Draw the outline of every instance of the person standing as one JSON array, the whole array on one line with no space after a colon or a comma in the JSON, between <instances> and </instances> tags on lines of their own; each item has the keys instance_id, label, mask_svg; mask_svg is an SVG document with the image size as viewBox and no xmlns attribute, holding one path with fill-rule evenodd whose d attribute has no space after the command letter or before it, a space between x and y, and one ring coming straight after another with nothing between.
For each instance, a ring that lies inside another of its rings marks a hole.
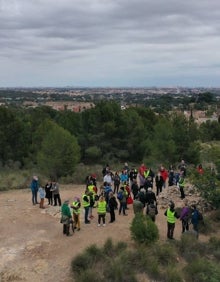
<instances>
[{"instance_id":1,"label":"person standing","mask_svg":"<svg viewBox=\"0 0 220 282\"><path fill-rule=\"evenodd\" d=\"M175 226L176 218L178 218L178 215L176 211L175 210L175 205L172 201L169 205L168 209L166 210L164 214L167 218L167 238L170 239L174 239L173 237Z\"/></svg>"},{"instance_id":2,"label":"person standing","mask_svg":"<svg viewBox=\"0 0 220 282\"><path fill-rule=\"evenodd\" d=\"M44 188L40 186L39 191L38 189L40 199L40 203L39 207L42 209L46 208L44 206L44 201L46 193L45 194L45 189Z\"/></svg>"},{"instance_id":3,"label":"person standing","mask_svg":"<svg viewBox=\"0 0 220 282\"><path fill-rule=\"evenodd\" d=\"M135 182L133 181L137 182L137 172L138 174L137 170L137 168L136 170L133 166L129 174L130 185L132 188L132 184Z\"/></svg>"},{"instance_id":4,"label":"person standing","mask_svg":"<svg viewBox=\"0 0 220 282\"><path fill-rule=\"evenodd\" d=\"M180 219L182 222L182 233L184 233L184 232L189 230L189 222L190 210L188 206L187 202L185 202L180 214Z\"/></svg>"},{"instance_id":5,"label":"person standing","mask_svg":"<svg viewBox=\"0 0 220 282\"><path fill-rule=\"evenodd\" d=\"M121 186L119 191L118 194L121 194L121 198L119 200L120 202L119 213L120 216L121 212L123 212L123 215L126 216L127 216L126 211L125 213L127 201L127 192L126 192L124 187L122 186Z\"/></svg>"},{"instance_id":6,"label":"person standing","mask_svg":"<svg viewBox=\"0 0 220 282\"><path fill-rule=\"evenodd\" d=\"M61 201L59 188L59 184L56 182L52 182L52 186L51 189L54 200L54 206L57 206L57 201L60 207L61 205Z\"/></svg>"},{"instance_id":7,"label":"person standing","mask_svg":"<svg viewBox=\"0 0 220 282\"><path fill-rule=\"evenodd\" d=\"M52 188L52 183L48 181L45 186L45 190L46 194L45 198L49 199L48 200L48 205L53 205L53 200L51 188Z\"/></svg>"},{"instance_id":8,"label":"person standing","mask_svg":"<svg viewBox=\"0 0 220 282\"><path fill-rule=\"evenodd\" d=\"M157 206L154 200L152 198L150 204L147 204L146 213L152 220L154 223L156 219L156 215L158 214L158 212Z\"/></svg>"},{"instance_id":9,"label":"person standing","mask_svg":"<svg viewBox=\"0 0 220 282\"><path fill-rule=\"evenodd\" d=\"M173 186L174 184L174 170L173 165L170 165L168 175L168 186Z\"/></svg>"},{"instance_id":10,"label":"person standing","mask_svg":"<svg viewBox=\"0 0 220 282\"><path fill-rule=\"evenodd\" d=\"M70 234L70 225L72 218L71 211L69 205L69 200L66 200L63 204L61 208L61 222L63 225L63 234L67 236L72 236L72 234Z\"/></svg>"},{"instance_id":11,"label":"person standing","mask_svg":"<svg viewBox=\"0 0 220 282\"><path fill-rule=\"evenodd\" d=\"M181 174L179 180L179 187L181 195L181 199L184 199L185 197L184 186L185 188L185 179L183 174Z\"/></svg>"},{"instance_id":12,"label":"person standing","mask_svg":"<svg viewBox=\"0 0 220 282\"><path fill-rule=\"evenodd\" d=\"M33 205L39 204L37 200L37 196L39 187L38 177L37 176L33 176L32 181L30 185L30 186L32 193L32 201Z\"/></svg>"},{"instance_id":13,"label":"person standing","mask_svg":"<svg viewBox=\"0 0 220 282\"><path fill-rule=\"evenodd\" d=\"M182 159L181 162L178 167L181 175L182 173L185 178L186 176L186 165L185 160Z\"/></svg>"},{"instance_id":14,"label":"person standing","mask_svg":"<svg viewBox=\"0 0 220 282\"><path fill-rule=\"evenodd\" d=\"M109 196L109 201L108 203L110 215L110 219L109 223L113 223L115 220L115 209L117 209L118 205L115 197L112 191L111 193L110 191Z\"/></svg>"},{"instance_id":15,"label":"person standing","mask_svg":"<svg viewBox=\"0 0 220 282\"><path fill-rule=\"evenodd\" d=\"M155 193L153 192L151 187L149 187L146 193L146 197L145 195L146 199L146 202L148 206L152 201L155 203L157 202Z\"/></svg>"},{"instance_id":16,"label":"person standing","mask_svg":"<svg viewBox=\"0 0 220 282\"><path fill-rule=\"evenodd\" d=\"M90 220L88 219L90 204L89 190L87 189L86 189L84 194L82 196L82 204L84 208L84 223L86 224L90 224Z\"/></svg>"},{"instance_id":17,"label":"person standing","mask_svg":"<svg viewBox=\"0 0 220 282\"><path fill-rule=\"evenodd\" d=\"M119 189L120 183L120 177L118 171L116 171L113 179L114 185L114 195L116 193L117 194Z\"/></svg>"},{"instance_id":18,"label":"person standing","mask_svg":"<svg viewBox=\"0 0 220 282\"><path fill-rule=\"evenodd\" d=\"M78 197L75 197L71 207L73 210L73 217L74 225L74 229L77 228L77 231L80 231L80 209L81 205L80 200Z\"/></svg>"},{"instance_id":19,"label":"person standing","mask_svg":"<svg viewBox=\"0 0 220 282\"><path fill-rule=\"evenodd\" d=\"M133 199L135 199L138 194L139 190L139 185L138 187L137 180L135 179L133 179L133 184L132 182L131 190L133 195Z\"/></svg>"},{"instance_id":20,"label":"person standing","mask_svg":"<svg viewBox=\"0 0 220 282\"><path fill-rule=\"evenodd\" d=\"M163 192L162 191L163 183L164 182L160 172L159 170L155 178L156 188L156 194L158 197L159 193Z\"/></svg>"},{"instance_id":21,"label":"person standing","mask_svg":"<svg viewBox=\"0 0 220 282\"><path fill-rule=\"evenodd\" d=\"M105 226L106 224L105 225L105 220L106 212L107 204L105 200L104 196L100 196L97 206L98 218L98 226L101 226L101 219L102 221L102 225Z\"/></svg>"},{"instance_id":22,"label":"person standing","mask_svg":"<svg viewBox=\"0 0 220 282\"><path fill-rule=\"evenodd\" d=\"M161 187L166 188L166 184L168 176L168 173L166 169L162 166L161 165L160 172L163 179L163 186Z\"/></svg>"}]
</instances>

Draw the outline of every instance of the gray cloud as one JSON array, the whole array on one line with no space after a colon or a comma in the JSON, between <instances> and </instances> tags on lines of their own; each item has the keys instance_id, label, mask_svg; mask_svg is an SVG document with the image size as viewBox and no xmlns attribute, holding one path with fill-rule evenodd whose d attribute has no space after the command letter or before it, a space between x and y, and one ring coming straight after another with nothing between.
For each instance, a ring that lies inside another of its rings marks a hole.
<instances>
[{"instance_id":1,"label":"gray cloud","mask_svg":"<svg viewBox=\"0 0 220 282\"><path fill-rule=\"evenodd\" d=\"M119 76L122 83L129 84L133 77L137 79L133 81L134 86L138 84L149 86L155 81L159 81L156 76L153 81L151 76L160 74L161 82L167 80L167 84L178 79L181 83L182 73L189 74L189 84L194 76L200 85L204 82L205 71L216 77L220 58L218 50L220 41L220 25L218 12L220 8L220 0L197 0L191 1L165 0L138 0L134 1L128 0L64 0L60 1L48 0L0 0L0 85L16 85L16 83L37 85L43 83L47 85L57 83L57 76L60 76L60 84L84 84L116 86L120 85ZM8 79L5 75L5 69L11 69L21 77L19 81ZM42 72L41 66L46 66L46 70L51 72L47 83L47 74ZM93 72L89 79L84 75ZM54 64L60 71L54 71ZM28 82L25 78L28 70ZM71 69L72 76L68 75ZM29 67L25 67L26 63Z\"/></svg>"}]
</instances>

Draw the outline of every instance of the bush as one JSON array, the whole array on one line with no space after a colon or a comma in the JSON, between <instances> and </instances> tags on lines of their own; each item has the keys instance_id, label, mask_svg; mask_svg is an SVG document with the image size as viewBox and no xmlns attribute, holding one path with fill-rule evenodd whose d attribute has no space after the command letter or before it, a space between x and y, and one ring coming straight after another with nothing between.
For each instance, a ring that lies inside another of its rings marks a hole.
<instances>
[{"instance_id":1,"label":"bush","mask_svg":"<svg viewBox=\"0 0 220 282\"><path fill-rule=\"evenodd\" d=\"M92 245L85 250L82 254L77 256L72 260L71 267L72 271L74 275L74 279L81 282L88 281L93 281L100 282L111 281L122 282L120 281L129 282L137 282L137 280L134 273L133 262L131 253L127 251L127 245L122 242L120 242L113 246L112 240L108 239L102 248L98 248L96 245Z\"/></svg>"},{"instance_id":2,"label":"bush","mask_svg":"<svg viewBox=\"0 0 220 282\"><path fill-rule=\"evenodd\" d=\"M171 266L168 266L165 272L163 277L164 279L164 281L171 282L182 282L184 281L181 274L179 270L174 267L172 266L174 265L169 265Z\"/></svg>"},{"instance_id":3,"label":"bush","mask_svg":"<svg viewBox=\"0 0 220 282\"><path fill-rule=\"evenodd\" d=\"M195 233L187 232L182 234L181 239L177 244L180 254L183 257L188 261L191 262L192 259L195 259L205 254L206 252L206 245L198 241L198 240Z\"/></svg>"},{"instance_id":4,"label":"bush","mask_svg":"<svg viewBox=\"0 0 220 282\"><path fill-rule=\"evenodd\" d=\"M141 214L136 214L131 224L130 230L131 232L132 237L137 243L144 244L149 244L158 240L159 238L159 233L158 229L156 225L152 220L145 216Z\"/></svg>"},{"instance_id":5,"label":"bush","mask_svg":"<svg viewBox=\"0 0 220 282\"><path fill-rule=\"evenodd\" d=\"M206 259L200 258L199 258L195 260L191 260L191 261L184 269L185 274L186 278L186 281L191 282L216 282L220 281L220 270L219 265Z\"/></svg>"},{"instance_id":6,"label":"bush","mask_svg":"<svg viewBox=\"0 0 220 282\"><path fill-rule=\"evenodd\" d=\"M155 244L154 248L152 249L153 255L153 257L157 258L158 262L162 265L166 266L174 264L176 261L176 259L177 255L176 250L174 245L171 245L167 243L163 243L165 244Z\"/></svg>"},{"instance_id":7,"label":"bush","mask_svg":"<svg viewBox=\"0 0 220 282\"><path fill-rule=\"evenodd\" d=\"M220 222L220 209L213 211L211 216L212 220L216 222Z\"/></svg>"},{"instance_id":8,"label":"bush","mask_svg":"<svg viewBox=\"0 0 220 282\"><path fill-rule=\"evenodd\" d=\"M215 237L211 237L209 240L209 245L210 253L214 255L214 256L219 262L220 258L220 239L219 239Z\"/></svg>"}]
</instances>

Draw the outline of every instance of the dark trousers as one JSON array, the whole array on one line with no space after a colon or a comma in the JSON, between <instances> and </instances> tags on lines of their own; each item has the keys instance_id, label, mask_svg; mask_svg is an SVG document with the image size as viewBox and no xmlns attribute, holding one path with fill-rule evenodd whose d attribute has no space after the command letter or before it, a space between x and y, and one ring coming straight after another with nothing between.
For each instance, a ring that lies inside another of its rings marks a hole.
<instances>
[{"instance_id":1,"label":"dark trousers","mask_svg":"<svg viewBox=\"0 0 220 282\"><path fill-rule=\"evenodd\" d=\"M119 213L120 215L122 210L124 215L125 215L126 206L126 202L120 202Z\"/></svg>"},{"instance_id":2,"label":"dark trousers","mask_svg":"<svg viewBox=\"0 0 220 282\"><path fill-rule=\"evenodd\" d=\"M167 222L167 238L172 239L173 239L173 235L175 227L175 223L171 223Z\"/></svg>"},{"instance_id":3,"label":"dark trousers","mask_svg":"<svg viewBox=\"0 0 220 282\"><path fill-rule=\"evenodd\" d=\"M156 189L156 194L158 197L159 193L163 192L162 191L162 186L157 186Z\"/></svg>"},{"instance_id":4,"label":"dark trousers","mask_svg":"<svg viewBox=\"0 0 220 282\"><path fill-rule=\"evenodd\" d=\"M102 223L101 222L101 218L104 225L105 223L105 218L106 214L99 214L98 217L98 224Z\"/></svg>"},{"instance_id":5,"label":"dark trousers","mask_svg":"<svg viewBox=\"0 0 220 282\"><path fill-rule=\"evenodd\" d=\"M184 233L184 232L189 230L189 225L187 220L182 220L182 233Z\"/></svg>"},{"instance_id":6,"label":"dark trousers","mask_svg":"<svg viewBox=\"0 0 220 282\"><path fill-rule=\"evenodd\" d=\"M38 204L37 200L37 196L38 190L32 190L32 201L33 205Z\"/></svg>"},{"instance_id":7,"label":"dark trousers","mask_svg":"<svg viewBox=\"0 0 220 282\"><path fill-rule=\"evenodd\" d=\"M114 195L116 193L118 193L119 188L119 184L114 184L114 193L113 191Z\"/></svg>"},{"instance_id":8,"label":"dark trousers","mask_svg":"<svg viewBox=\"0 0 220 282\"><path fill-rule=\"evenodd\" d=\"M60 207L61 205L61 201L60 194L55 194L54 197L54 206L57 206L57 200L58 202Z\"/></svg>"},{"instance_id":9,"label":"dark trousers","mask_svg":"<svg viewBox=\"0 0 220 282\"><path fill-rule=\"evenodd\" d=\"M89 222L88 218L89 210L90 207L88 206L86 207L84 207L85 213L85 220L84 218L85 223Z\"/></svg>"},{"instance_id":10,"label":"dark trousers","mask_svg":"<svg viewBox=\"0 0 220 282\"><path fill-rule=\"evenodd\" d=\"M184 188L180 186L181 199L184 199L185 197Z\"/></svg>"},{"instance_id":11,"label":"dark trousers","mask_svg":"<svg viewBox=\"0 0 220 282\"><path fill-rule=\"evenodd\" d=\"M69 235L70 225L68 224L63 224L63 234L66 234L68 236Z\"/></svg>"},{"instance_id":12,"label":"dark trousers","mask_svg":"<svg viewBox=\"0 0 220 282\"><path fill-rule=\"evenodd\" d=\"M114 222L115 220L115 212L114 208L110 208L110 222Z\"/></svg>"},{"instance_id":13,"label":"dark trousers","mask_svg":"<svg viewBox=\"0 0 220 282\"><path fill-rule=\"evenodd\" d=\"M48 203L49 205L53 205L53 200L52 195L49 199L48 197Z\"/></svg>"}]
</instances>

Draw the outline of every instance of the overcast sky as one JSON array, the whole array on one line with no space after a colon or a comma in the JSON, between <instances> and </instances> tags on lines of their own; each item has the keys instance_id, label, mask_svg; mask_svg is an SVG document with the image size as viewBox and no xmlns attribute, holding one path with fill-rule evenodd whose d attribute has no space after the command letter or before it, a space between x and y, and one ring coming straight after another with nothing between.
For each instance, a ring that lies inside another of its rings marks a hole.
<instances>
[{"instance_id":1,"label":"overcast sky","mask_svg":"<svg viewBox=\"0 0 220 282\"><path fill-rule=\"evenodd\" d=\"M220 0L187 0L183 1L175 0L0 0L0 87L27 86L92 86L121 87L182 86L195 87L200 86L216 87L220 86Z\"/></svg>"}]
</instances>

